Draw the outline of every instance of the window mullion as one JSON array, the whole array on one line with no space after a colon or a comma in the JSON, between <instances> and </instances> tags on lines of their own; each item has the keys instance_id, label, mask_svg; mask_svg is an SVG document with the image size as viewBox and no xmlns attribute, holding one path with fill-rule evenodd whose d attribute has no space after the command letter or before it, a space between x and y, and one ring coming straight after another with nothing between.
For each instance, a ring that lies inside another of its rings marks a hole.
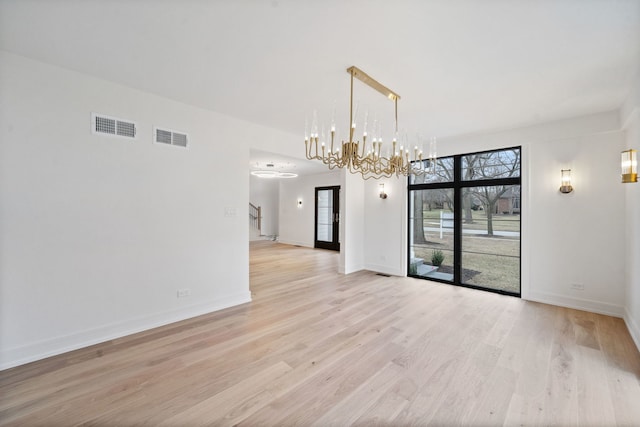
<instances>
[{"instance_id":1,"label":"window mullion","mask_svg":"<svg viewBox=\"0 0 640 427\"><path fill-rule=\"evenodd\" d=\"M454 180L453 184L454 188L454 242L453 246L454 258L454 283L461 283L461 260L462 230L462 189L461 185L462 177L462 156L454 156Z\"/></svg>"}]
</instances>

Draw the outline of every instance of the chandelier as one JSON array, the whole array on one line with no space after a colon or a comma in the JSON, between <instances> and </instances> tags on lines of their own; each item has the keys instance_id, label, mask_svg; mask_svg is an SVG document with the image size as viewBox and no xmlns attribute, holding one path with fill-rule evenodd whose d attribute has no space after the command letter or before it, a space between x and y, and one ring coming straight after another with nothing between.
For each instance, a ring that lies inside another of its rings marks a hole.
<instances>
[{"instance_id":1,"label":"chandelier","mask_svg":"<svg viewBox=\"0 0 640 427\"><path fill-rule=\"evenodd\" d=\"M414 175L419 176L431 172L435 172L436 156L436 139L431 137L428 155L424 160L422 150L415 146L411 154L409 147L402 145L398 147L398 102L400 96L371 77L353 65L346 70L351 75L350 98L350 116L349 139L338 144L334 144L336 132L335 123L331 123L330 136L330 144L328 148L324 140L324 129L320 138L318 133L317 118L314 113L310 134L305 128L305 146L306 158L310 160L320 160L332 170L336 168L346 168L352 173L360 173L365 180L370 178L374 179ZM378 123L374 123L372 146L367 146L367 122L365 118L361 142L353 139L356 128L353 111L353 90L354 76L360 80L381 93L394 102L395 110L395 130L390 153L385 155L382 150L383 143Z\"/></svg>"}]
</instances>

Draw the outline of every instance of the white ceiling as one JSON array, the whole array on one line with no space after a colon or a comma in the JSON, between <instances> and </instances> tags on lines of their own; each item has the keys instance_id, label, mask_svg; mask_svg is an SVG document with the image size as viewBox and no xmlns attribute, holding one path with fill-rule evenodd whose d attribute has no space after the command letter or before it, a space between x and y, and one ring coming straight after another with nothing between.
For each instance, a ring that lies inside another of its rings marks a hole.
<instances>
[{"instance_id":1,"label":"white ceiling","mask_svg":"<svg viewBox=\"0 0 640 427\"><path fill-rule=\"evenodd\" d=\"M309 161L284 155L255 149L251 149L250 154L249 171L266 170L272 170L280 172L287 172L297 174L301 176L323 173L327 173L327 167L322 162L316 161Z\"/></svg>"},{"instance_id":2,"label":"white ceiling","mask_svg":"<svg viewBox=\"0 0 640 427\"><path fill-rule=\"evenodd\" d=\"M410 134L443 136L520 126L620 108L640 70L640 0L490 0L482 1L368 0L305 0L62 1L0 0L0 45L2 49L267 126L303 135L305 118L316 108L327 124L335 102L337 123L348 126L349 76L344 70L354 64L402 96L399 105L399 126ZM392 125L392 104L389 111L376 111L388 130ZM355 88L355 97L366 96L369 88L361 84Z\"/></svg>"}]
</instances>

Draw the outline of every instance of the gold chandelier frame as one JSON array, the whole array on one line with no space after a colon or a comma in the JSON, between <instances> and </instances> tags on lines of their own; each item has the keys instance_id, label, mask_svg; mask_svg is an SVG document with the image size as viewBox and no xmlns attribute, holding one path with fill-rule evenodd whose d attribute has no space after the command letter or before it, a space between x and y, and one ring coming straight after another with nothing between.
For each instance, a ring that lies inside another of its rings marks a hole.
<instances>
[{"instance_id":1,"label":"gold chandelier frame","mask_svg":"<svg viewBox=\"0 0 640 427\"><path fill-rule=\"evenodd\" d=\"M429 167L425 166L422 156L422 151L416 146L413 151L413 161L410 160L409 149L402 146L397 149L398 119L398 102L400 95L385 86L355 66L351 66L347 70L351 77L350 94L350 128L348 141L342 141L339 148L334 148L335 130L333 124L330 131L330 146L327 150L324 141L320 141L315 120L310 135L305 135L305 146L306 158L310 160L320 160L332 170L336 168L346 168L352 173L360 173L365 180L371 178L375 179L414 175L421 175L434 170L436 157L434 147L436 141L432 139L428 162ZM374 136L371 149L367 149L367 134L365 128L361 142L353 139L356 126L353 117L353 101L354 77L381 93L394 102L395 115L394 120L396 137L393 138L391 156L385 157L381 154L382 148L382 137L378 142Z\"/></svg>"}]
</instances>

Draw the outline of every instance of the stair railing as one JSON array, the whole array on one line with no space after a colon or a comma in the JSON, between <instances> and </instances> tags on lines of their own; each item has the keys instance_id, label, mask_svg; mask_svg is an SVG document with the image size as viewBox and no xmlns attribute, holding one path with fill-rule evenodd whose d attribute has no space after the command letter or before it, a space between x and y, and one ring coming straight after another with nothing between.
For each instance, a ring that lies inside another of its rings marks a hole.
<instances>
[{"instance_id":1,"label":"stair railing","mask_svg":"<svg viewBox=\"0 0 640 427\"><path fill-rule=\"evenodd\" d=\"M253 205L252 203L249 203L249 216L250 226L255 229L261 232L261 207Z\"/></svg>"}]
</instances>

